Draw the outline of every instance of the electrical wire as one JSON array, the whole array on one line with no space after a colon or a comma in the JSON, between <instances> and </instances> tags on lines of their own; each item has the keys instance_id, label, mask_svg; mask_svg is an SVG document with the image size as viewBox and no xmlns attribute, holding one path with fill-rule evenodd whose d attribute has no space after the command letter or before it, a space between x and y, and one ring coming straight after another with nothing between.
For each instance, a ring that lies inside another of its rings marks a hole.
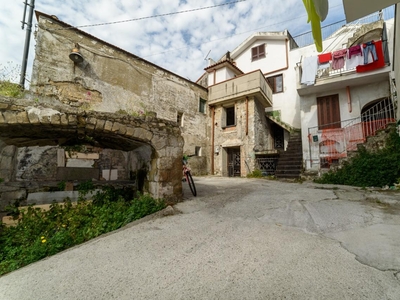
<instances>
[{"instance_id":1,"label":"electrical wire","mask_svg":"<svg viewBox=\"0 0 400 300\"><path fill-rule=\"evenodd\" d=\"M247 1L248 0L238 0L236 1L235 1L209 6L191 9L180 11L156 15L136 18L125 20L111 22L107 22L94 24L81 25L77 26L73 26L60 29L58 30L66 30L76 28L93 27L97 26L112 25L121 23L125 23L135 21L143 20L153 18L161 17L179 14L191 12L208 9L219 7L227 5L234 4Z\"/></svg>"}]
</instances>

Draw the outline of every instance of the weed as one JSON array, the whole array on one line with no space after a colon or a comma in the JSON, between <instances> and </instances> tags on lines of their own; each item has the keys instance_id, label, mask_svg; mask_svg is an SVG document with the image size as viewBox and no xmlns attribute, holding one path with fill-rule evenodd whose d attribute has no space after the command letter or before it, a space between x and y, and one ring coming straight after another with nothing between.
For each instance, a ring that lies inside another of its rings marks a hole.
<instances>
[{"instance_id":1,"label":"weed","mask_svg":"<svg viewBox=\"0 0 400 300\"><path fill-rule=\"evenodd\" d=\"M7 65L1 65L0 63L0 95L2 95L8 97L14 97L14 98L22 96L23 90L20 86L19 84L15 83L18 79L19 75L19 66L15 65L14 66L12 62L8 62Z\"/></svg>"},{"instance_id":2,"label":"weed","mask_svg":"<svg viewBox=\"0 0 400 300\"><path fill-rule=\"evenodd\" d=\"M245 177L250 178L260 178L264 177L264 176L261 170L257 169L254 170L254 171L246 175L248 176Z\"/></svg>"},{"instance_id":3,"label":"weed","mask_svg":"<svg viewBox=\"0 0 400 300\"><path fill-rule=\"evenodd\" d=\"M132 221L165 208L165 201L157 200L147 195L138 194L135 198L124 198L124 196L129 197L132 193L118 191L114 189L108 188L97 194L97 201L79 201L73 205L69 199L65 199L63 203L53 203L47 212L31 206L25 211L18 211L20 218L17 225L12 227L7 227L2 224L0 226L0 269L0 275L7 273L51 255L55 254L66 249L89 240L100 235L117 229ZM90 184L86 183L80 187L85 191L89 189Z\"/></svg>"}]
</instances>

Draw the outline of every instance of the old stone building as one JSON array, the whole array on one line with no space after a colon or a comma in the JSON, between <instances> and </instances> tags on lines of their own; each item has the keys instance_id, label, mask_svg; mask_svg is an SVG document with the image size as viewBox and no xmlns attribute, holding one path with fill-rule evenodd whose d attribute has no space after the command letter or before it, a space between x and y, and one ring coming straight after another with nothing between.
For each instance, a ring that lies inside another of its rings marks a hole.
<instances>
[{"instance_id":1,"label":"old stone building","mask_svg":"<svg viewBox=\"0 0 400 300\"><path fill-rule=\"evenodd\" d=\"M31 85L29 93L24 100L12 99L1 99L0 125L8 130L1 130L0 157L0 178L7 182L19 182L21 187L32 182L68 181L93 179L98 180L138 181L138 174L145 174L140 187L155 196L175 200L180 199L182 192L182 155L189 155L193 174L200 175L209 173L209 139L210 125L208 121L207 89L201 86L63 22L56 17L37 12L38 27L35 33L36 45ZM3 198L10 198L3 193Z\"/></svg>"}]
</instances>

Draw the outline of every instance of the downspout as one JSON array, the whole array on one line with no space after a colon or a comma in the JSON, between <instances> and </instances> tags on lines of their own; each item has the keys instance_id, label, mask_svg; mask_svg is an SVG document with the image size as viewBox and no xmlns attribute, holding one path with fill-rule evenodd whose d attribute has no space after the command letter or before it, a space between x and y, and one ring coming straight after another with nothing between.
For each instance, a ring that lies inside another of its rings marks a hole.
<instances>
[{"instance_id":1,"label":"downspout","mask_svg":"<svg viewBox=\"0 0 400 300\"><path fill-rule=\"evenodd\" d=\"M290 40L286 39L286 44L285 42L286 50L286 67L265 73L264 72L264 76L266 76L270 74L285 70L286 70L289 68L289 64L288 51L289 53L288 45L289 41Z\"/></svg>"},{"instance_id":2,"label":"downspout","mask_svg":"<svg viewBox=\"0 0 400 300\"><path fill-rule=\"evenodd\" d=\"M348 86L346 86L347 98L348 105L348 109L351 114L352 111L352 103L351 98L350 87Z\"/></svg>"},{"instance_id":3,"label":"downspout","mask_svg":"<svg viewBox=\"0 0 400 300\"><path fill-rule=\"evenodd\" d=\"M215 145L214 144L215 126L215 108L213 105L211 108L211 145L211 175L214 175L214 149Z\"/></svg>"},{"instance_id":4,"label":"downspout","mask_svg":"<svg viewBox=\"0 0 400 300\"><path fill-rule=\"evenodd\" d=\"M248 123L249 119L248 114L249 109L248 108L248 103L249 101L247 95L246 98L246 128L245 133L247 137L248 133L248 125L249 127Z\"/></svg>"}]
</instances>

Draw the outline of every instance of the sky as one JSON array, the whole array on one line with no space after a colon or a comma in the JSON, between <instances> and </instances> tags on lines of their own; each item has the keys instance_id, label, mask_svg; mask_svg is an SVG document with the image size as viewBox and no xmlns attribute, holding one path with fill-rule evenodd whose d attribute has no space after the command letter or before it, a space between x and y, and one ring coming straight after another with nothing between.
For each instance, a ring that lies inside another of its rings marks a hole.
<instances>
[{"instance_id":1,"label":"sky","mask_svg":"<svg viewBox=\"0 0 400 300\"><path fill-rule=\"evenodd\" d=\"M155 1L143 0L71 0L67 1L45 0L35 0L35 9L46 14L57 16L60 20L107 42L145 59L185 78L195 81L202 75L207 64L206 58L219 59L228 51L232 51L254 32L281 31L286 29L294 36L311 30L302 0L160 0ZM18 83L22 61L26 30L21 29L24 6L24 0L0 0L0 79L9 79ZM342 0L329 0L329 15L322 25L330 24L345 19ZM37 22L34 14L28 62L27 76L29 81L35 53L35 42L33 34ZM115 23L111 24L83 27L78 26L101 24ZM33 0L26 0L29 4ZM134 19L141 20L128 21Z\"/></svg>"}]
</instances>

